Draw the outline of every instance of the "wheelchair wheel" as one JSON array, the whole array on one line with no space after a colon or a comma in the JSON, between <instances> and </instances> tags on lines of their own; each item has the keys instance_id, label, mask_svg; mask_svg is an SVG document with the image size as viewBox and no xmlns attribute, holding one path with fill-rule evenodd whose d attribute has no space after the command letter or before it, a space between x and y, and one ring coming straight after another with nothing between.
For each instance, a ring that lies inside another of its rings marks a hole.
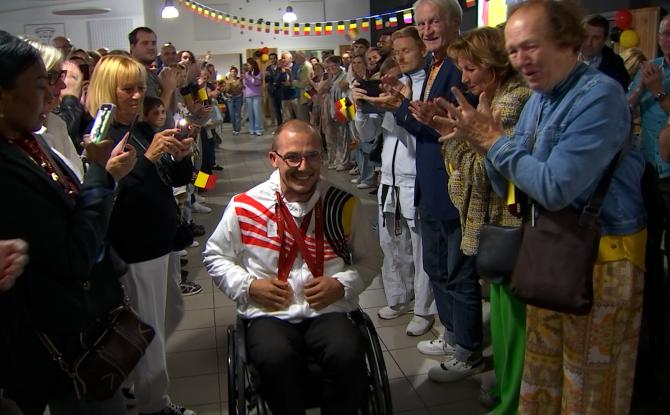
<instances>
[{"instance_id":1,"label":"wheelchair wheel","mask_svg":"<svg viewBox=\"0 0 670 415\"><path fill-rule=\"evenodd\" d=\"M245 394L245 386L243 379L244 366L240 364L240 358L237 339L237 331L235 326L230 325L227 330L227 336L228 356L227 360L228 366L227 374L228 386L228 412L232 415L246 415ZM238 383L240 379L240 372L242 372L242 384Z\"/></svg>"},{"instance_id":2,"label":"wheelchair wheel","mask_svg":"<svg viewBox=\"0 0 670 415\"><path fill-rule=\"evenodd\" d=\"M368 384L367 395L367 402L363 406L362 411L364 415L392 415L393 413L389 383L380 343L373 324L368 315L360 310L351 314L359 328L366 344L366 356Z\"/></svg>"}]
</instances>

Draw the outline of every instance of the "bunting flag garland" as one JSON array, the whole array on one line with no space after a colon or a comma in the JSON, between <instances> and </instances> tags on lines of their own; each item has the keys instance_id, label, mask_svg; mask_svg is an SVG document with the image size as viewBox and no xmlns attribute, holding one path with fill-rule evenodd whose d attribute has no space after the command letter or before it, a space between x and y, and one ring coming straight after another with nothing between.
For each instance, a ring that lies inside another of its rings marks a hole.
<instances>
[{"instance_id":1,"label":"bunting flag garland","mask_svg":"<svg viewBox=\"0 0 670 415\"><path fill-rule=\"evenodd\" d=\"M477 3L477 1L475 0L466 0L465 3L466 7L470 8L471 7L475 6Z\"/></svg>"},{"instance_id":2,"label":"bunting flag garland","mask_svg":"<svg viewBox=\"0 0 670 415\"><path fill-rule=\"evenodd\" d=\"M398 23L397 17L395 16L393 16L389 18L388 22L390 27L397 27Z\"/></svg>"},{"instance_id":3,"label":"bunting flag garland","mask_svg":"<svg viewBox=\"0 0 670 415\"><path fill-rule=\"evenodd\" d=\"M406 24L412 24L413 20L412 12L411 10L407 10L403 12L403 22Z\"/></svg>"},{"instance_id":4,"label":"bunting flag garland","mask_svg":"<svg viewBox=\"0 0 670 415\"><path fill-rule=\"evenodd\" d=\"M358 30L368 31L373 23L376 30L382 30L386 27L395 28L401 26L414 24L413 10L409 8L371 16L365 16L353 19L327 22L305 22L285 23L267 20L263 18L251 18L234 16L199 3L195 1L185 0L178 0L180 4L189 10L213 22L231 25L240 29L260 32L298 36L324 36L332 35L334 31L339 35L358 36ZM466 0L460 3L471 8L477 4L477 0Z\"/></svg>"},{"instance_id":5,"label":"bunting flag garland","mask_svg":"<svg viewBox=\"0 0 670 415\"><path fill-rule=\"evenodd\" d=\"M382 30L384 26L381 16L376 16L375 19L375 26L376 30Z\"/></svg>"}]
</instances>

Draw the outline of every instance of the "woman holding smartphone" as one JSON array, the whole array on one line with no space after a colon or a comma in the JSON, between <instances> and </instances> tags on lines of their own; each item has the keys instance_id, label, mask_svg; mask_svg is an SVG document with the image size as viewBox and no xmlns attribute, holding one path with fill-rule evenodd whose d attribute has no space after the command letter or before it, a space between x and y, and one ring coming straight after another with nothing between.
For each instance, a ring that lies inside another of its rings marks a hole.
<instances>
[{"instance_id":1,"label":"woman holding smartphone","mask_svg":"<svg viewBox=\"0 0 670 415\"><path fill-rule=\"evenodd\" d=\"M262 97L261 95L262 81L261 73L257 62L252 58L248 58L245 64L242 81L244 88L243 93L249 119L249 133L253 135L262 136L264 127L264 116L262 106Z\"/></svg>"},{"instance_id":2,"label":"woman holding smartphone","mask_svg":"<svg viewBox=\"0 0 670 415\"><path fill-rule=\"evenodd\" d=\"M107 55L100 61L93 74L89 89L88 111L94 115L101 103L114 103L116 107L115 120L109 131L109 135L116 143L129 133L128 142L137 149L137 163L129 175L119 182L109 233L111 241L129 268L124 278L126 292L133 307L144 321L155 329L156 334L134 371L132 376L139 414L159 412L170 414L182 409L171 402L167 394L169 381L165 359L166 322L171 325L169 319L172 308L166 305L169 254L172 250L178 224L177 207L172 188L190 183L193 167L190 157L193 138L178 139L174 137L179 129L167 129L152 135L143 133L152 129L139 128L129 132L129 127L140 113L145 91L146 68L131 58L120 55Z\"/></svg>"}]
</instances>

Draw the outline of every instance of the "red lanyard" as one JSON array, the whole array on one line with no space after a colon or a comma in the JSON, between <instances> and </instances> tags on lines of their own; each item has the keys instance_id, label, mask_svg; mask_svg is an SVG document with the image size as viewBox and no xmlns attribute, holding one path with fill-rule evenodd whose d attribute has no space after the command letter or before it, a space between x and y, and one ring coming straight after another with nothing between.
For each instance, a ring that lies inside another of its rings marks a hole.
<instances>
[{"instance_id":1,"label":"red lanyard","mask_svg":"<svg viewBox=\"0 0 670 415\"><path fill-rule=\"evenodd\" d=\"M293 216L284 202L279 192L276 192L277 201L276 214L278 232L281 242L281 246L278 264L278 279L282 281L287 281L289 273L297 256L298 250L300 251L310 271L315 278L323 276L324 260L324 244L322 210L322 202L320 198L312 210L304 218L299 229ZM315 239L316 251L314 256L311 255L305 243L305 236L311 220L312 212L315 212ZM285 235L285 230L292 235L294 242L288 250Z\"/></svg>"}]
</instances>

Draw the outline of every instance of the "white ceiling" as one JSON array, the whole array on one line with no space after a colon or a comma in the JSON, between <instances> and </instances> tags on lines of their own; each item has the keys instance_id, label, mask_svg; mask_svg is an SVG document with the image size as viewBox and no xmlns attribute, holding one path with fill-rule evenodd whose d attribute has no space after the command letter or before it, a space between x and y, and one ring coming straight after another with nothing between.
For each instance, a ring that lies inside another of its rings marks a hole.
<instances>
[{"instance_id":1,"label":"white ceiling","mask_svg":"<svg viewBox=\"0 0 670 415\"><path fill-rule=\"evenodd\" d=\"M112 10L108 13L102 14L96 16L103 17L115 17L128 14L130 10L136 9L140 14L143 7L143 0L90 0L86 1L78 0L2 0L0 3L0 14L16 11L25 11L38 10L42 11L46 9L51 10L76 9L93 7L98 8L108 8Z\"/></svg>"}]
</instances>

